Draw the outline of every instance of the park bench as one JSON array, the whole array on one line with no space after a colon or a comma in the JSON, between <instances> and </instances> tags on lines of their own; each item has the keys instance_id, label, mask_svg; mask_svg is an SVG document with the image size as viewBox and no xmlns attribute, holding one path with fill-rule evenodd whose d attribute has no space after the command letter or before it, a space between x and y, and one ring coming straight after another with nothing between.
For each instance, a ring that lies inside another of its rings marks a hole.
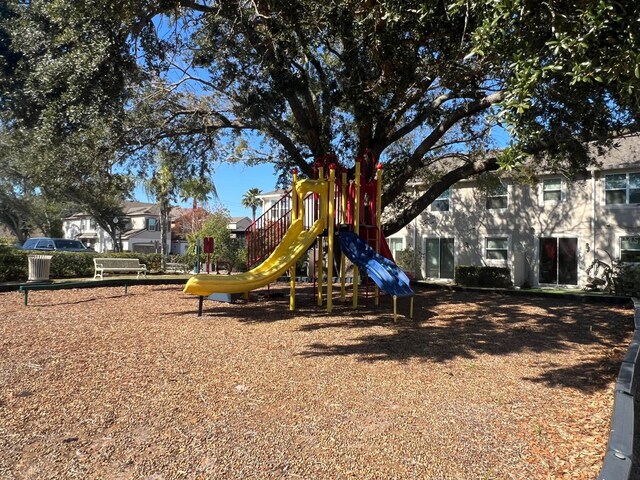
<instances>
[{"instance_id":1,"label":"park bench","mask_svg":"<svg viewBox=\"0 0 640 480\"><path fill-rule=\"evenodd\" d=\"M95 270L94 280L99 277L104 280L104 273L137 273L137 279L142 273L145 278L147 271L146 265L140 263L138 259L134 258L93 258Z\"/></svg>"},{"instance_id":2,"label":"park bench","mask_svg":"<svg viewBox=\"0 0 640 480\"><path fill-rule=\"evenodd\" d=\"M166 265L166 272L179 273L187 273L191 270L192 266L186 265L182 263L174 262L167 262Z\"/></svg>"}]
</instances>

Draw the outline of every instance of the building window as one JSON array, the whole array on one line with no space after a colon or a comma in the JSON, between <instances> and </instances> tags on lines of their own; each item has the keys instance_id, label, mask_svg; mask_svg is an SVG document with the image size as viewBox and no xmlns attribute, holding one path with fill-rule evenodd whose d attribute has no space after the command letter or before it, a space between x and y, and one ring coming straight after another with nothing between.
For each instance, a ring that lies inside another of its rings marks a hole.
<instances>
[{"instance_id":1,"label":"building window","mask_svg":"<svg viewBox=\"0 0 640 480\"><path fill-rule=\"evenodd\" d=\"M95 220L95 219L91 218L89 222L89 226L90 230L96 230L97 224Z\"/></svg>"},{"instance_id":2,"label":"building window","mask_svg":"<svg viewBox=\"0 0 640 480\"><path fill-rule=\"evenodd\" d=\"M627 236L623 237L620 237L620 260L623 262L640 262L640 236Z\"/></svg>"},{"instance_id":3,"label":"building window","mask_svg":"<svg viewBox=\"0 0 640 480\"><path fill-rule=\"evenodd\" d=\"M397 259L397 254L403 250L404 239L400 238L388 238L389 248L394 258Z\"/></svg>"},{"instance_id":4,"label":"building window","mask_svg":"<svg viewBox=\"0 0 640 480\"><path fill-rule=\"evenodd\" d=\"M508 255L508 238L504 237L490 237L486 238L485 251L485 256L487 260L494 260L507 261Z\"/></svg>"},{"instance_id":5,"label":"building window","mask_svg":"<svg viewBox=\"0 0 640 480\"><path fill-rule=\"evenodd\" d=\"M431 205L431 211L438 211L442 212L450 210L450 188L442 193L439 197L437 197Z\"/></svg>"},{"instance_id":6,"label":"building window","mask_svg":"<svg viewBox=\"0 0 640 480\"><path fill-rule=\"evenodd\" d=\"M85 231L86 229L86 221L85 219L81 219L80 222L80 229L81 231Z\"/></svg>"},{"instance_id":7,"label":"building window","mask_svg":"<svg viewBox=\"0 0 640 480\"><path fill-rule=\"evenodd\" d=\"M486 209L502 209L507 208L508 202L508 191L507 186L501 183L487 196Z\"/></svg>"},{"instance_id":8,"label":"building window","mask_svg":"<svg viewBox=\"0 0 640 480\"><path fill-rule=\"evenodd\" d=\"M158 220L154 218L151 218L147 219L147 230L152 231L157 231L158 229Z\"/></svg>"},{"instance_id":9,"label":"building window","mask_svg":"<svg viewBox=\"0 0 640 480\"><path fill-rule=\"evenodd\" d=\"M640 173L630 173L628 174L615 174L605 175L605 203L609 205L612 204L636 204L640 203Z\"/></svg>"},{"instance_id":10,"label":"building window","mask_svg":"<svg viewBox=\"0 0 640 480\"><path fill-rule=\"evenodd\" d=\"M562 189L562 179L558 177L559 178L554 178L544 179L542 184L543 198L543 202L557 202L563 200Z\"/></svg>"}]
</instances>

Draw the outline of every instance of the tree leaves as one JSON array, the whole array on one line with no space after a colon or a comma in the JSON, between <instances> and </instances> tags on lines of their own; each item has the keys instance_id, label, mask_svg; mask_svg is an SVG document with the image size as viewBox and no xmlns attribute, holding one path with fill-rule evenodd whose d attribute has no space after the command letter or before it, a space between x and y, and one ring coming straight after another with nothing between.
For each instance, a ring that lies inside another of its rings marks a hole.
<instances>
[{"instance_id":1,"label":"tree leaves","mask_svg":"<svg viewBox=\"0 0 640 480\"><path fill-rule=\"evenodd\" d=\"M263 138L273 152L269 159L283 171L296 165L303 174L313 176L313 159L334 152L348 168L365 151L394 165L384 189L384 205L411 198L399 220L384 225L387 231L395 231L424 209L445 185L498 167L495 157L463 169L453 169L415 198L402 194L408 181L425 177L442 160L465 151L476 158L495 148L490 128L499 124L512 134L513 163L501 165L515 167L525 153L550 152L555 156L549 166L578 171L590 161L580 143L592 140L604 141L621 128L637 128L640 109L639 90L638 6L633 1L536 3L524 0L459 0L447 4L417 0L376 2L295 0L266 2L225 1L214 5L176 0L150 2L143 0L74 2L70 0L20 2L13 0L0 13L0 39L6 39L9 49L3 46L0 83L6 124L29 127L47 144L68 143L74 136L106 126L117 156L145 174L161 144L191 159L190 171L211 171L211 163L224 157L223 142L244 160L254 161L255 148L232 148ZM405 155L396 155L400 142Z\"/></svg>"}]
</instances>

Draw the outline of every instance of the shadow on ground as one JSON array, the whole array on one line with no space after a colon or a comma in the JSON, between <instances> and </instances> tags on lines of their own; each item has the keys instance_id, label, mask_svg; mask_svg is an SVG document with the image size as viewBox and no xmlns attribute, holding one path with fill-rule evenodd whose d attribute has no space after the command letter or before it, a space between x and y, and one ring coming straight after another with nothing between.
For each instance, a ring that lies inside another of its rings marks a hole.
<instances>
[{"instance_id":1,"label":"shadow on ground","mask_svg":"<svg viewBox=\"0 0 640 480\"><path fill-rule=\"evenodd\" d=\"M302 334L330 328L336 331L335 340L328 343L310 343L302 355L306 357L337 356L353 356L364 362L422 360L436 362L446 362L461 358L472 359L481 355L505 356L521 352L534 353L571 351L581 346L600 345L599 354L575 365L537 365L546 371L538 377L524 379L553 386L563 386L589 392L605 388L617 374L632 326L632 314L612 315L610 306L583 303L568 299L509 297L494 293L473 293L419 290L415 298L414 320L408 318L408 299L399 299L399 319L394 324L391 298L382 297L380 307L364 306L355 311L350 308L350 303L334 299L334 311L327 315L325 307L317 307L310 287L297 294L297 310L289 311L288 289L272 289L271 296L254 297L247 305L233 305L205 302L204 320L233 316L243 323L281 322L301 317L307 319L299 329ZM346 336L345 331L354 331L355 335ZM194 313L198 307L194 300Z\"/></svg>"}]
</instances>

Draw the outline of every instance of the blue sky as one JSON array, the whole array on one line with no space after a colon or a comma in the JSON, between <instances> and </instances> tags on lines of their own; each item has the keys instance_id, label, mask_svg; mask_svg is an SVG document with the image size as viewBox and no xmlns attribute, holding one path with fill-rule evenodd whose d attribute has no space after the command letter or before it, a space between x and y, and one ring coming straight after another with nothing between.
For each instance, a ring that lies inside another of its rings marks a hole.
<instances>
[{"instance_id":1,"label":"blue sky","mask_svg":"<svg viewBox=\"0 0 640 480\"><path fill-rule=\"evenodd\" d=\"M252 216L251 210L243 207L241 202L244 194L251 188L258 188L265 193L276 189L277 176L274 171L274 164L262 164L254 166L248 166L243 163L227 163L223 162L215 165L213 178L218 194L218 199L211 202L211 207L221 206L227 209L232 217ZM493 127L492 134L494 140L501 149L509 143L509 134L500 127ZM137 187L134 193L136 200L153 203L154 199L148 197L142 187ZM193 205L187 202L179 205L189 208ZM260 215L260 209L256 214Z\"/></svg>"},{"instance_id":2,"label":"blue sky","mask_svg":"<svg viewBox=\"0 0 640 480\"><path fill-rule=\"evenodd\" d=\"M228 210L233 217L246 216L251 217L252 213L250 209L246 209L240 204L243 196L250 188L258 188L264 192L275 191L277 178L272 164L262 164L255 166L247 166L242 163L220 163L215 166L213 179L218 195L217 199L211 202L210 207L222 206ZM208 75L207 69L195 69L191 62L182 62L180 58L174 60L182 63L181 68L177 69L170 69L166 74L169 81L178 81L185 76L185 70L196 77L201 76L206 79ZM153 19L160 37L168 41L173 30L171 22L164 15ZM508 143L509 135L499 127L493 127L492 135L498 146L503 147ZM179 88L198 93L203 93L201 83L188 81L181 84ZM136 201L154 202L154 198L149 198L142 187L138 186L134 193ZM259 151L258 138L249 139L250 143L256 142L256 147ZM188 32L191 27L183 24L180 28L185 28ZM180 206L190 207L191 203L185 203Z\"/></svg>"},{"instance_id":3,"label":"blue sky","mask_svg":"<svg viewBox=\"0 0 640 480\"><path fill-rule=\"evenodd\" d=\"M229 210L231 216L246 216L251 218L251 210L242 207L241 201L244 194L251 188L258 188L264 192L276 190L277 177L274 172L273 164L264 164L250 167L240 163L224 163L216 165L213 178L218 194L218 200L212 202L211 206L222 206ZM135 200L154 203L154 199L147 197L142 187L138 187L135 191ZM186 203L181 206L190 207L191 203Z\"/></svg>"}]
</instances>

